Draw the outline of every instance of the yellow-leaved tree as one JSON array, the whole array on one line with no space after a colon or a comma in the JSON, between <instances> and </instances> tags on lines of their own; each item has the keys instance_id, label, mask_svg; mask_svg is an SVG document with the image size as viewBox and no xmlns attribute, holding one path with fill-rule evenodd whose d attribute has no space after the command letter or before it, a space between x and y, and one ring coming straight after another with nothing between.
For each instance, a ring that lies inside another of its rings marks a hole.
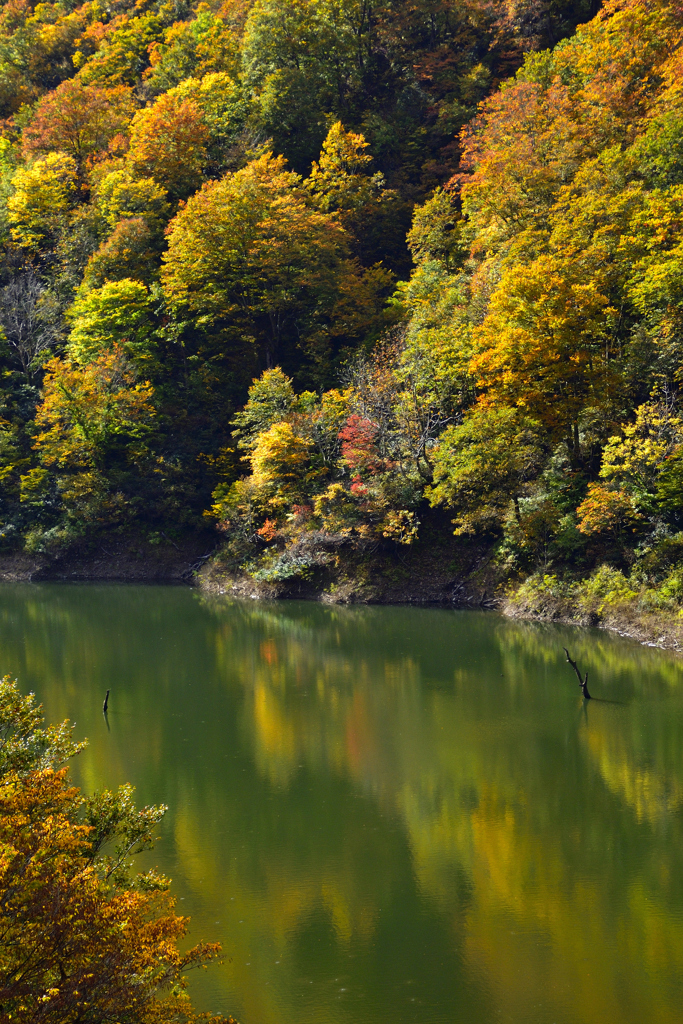
<instances>
[{"instance_id":1,"label":"yellow-leaved tree","mask_svg":"<svg viewBox=\"0 0 683 1024\"><path fill-rule=\"evenodd\" d=\"M40 550L78 535L85 529L124 521L132 511L130 484L140 473L150 469L151 456L147 442L155 410L152 404L153 388L147 381L139 381L121 346L115 345L84 365L56 357L47 363L42 402L36 413L37 436L34 445L41 463L22 478L22 502L29 502L39 511L46 503L60 505L63 514L59 524L47 531L38 526L29 537L29 546Z\"/></svg>"},{"instance_id":2,"label":"yellow-leaved tree","mask_svg":"<svg viewBox=\"0 0 683 1024\"><path fill-rule=\"evenodd\" d=\"M298 174L287 171L284 159L267 154L237 172L205 186L191 198L169 226L168 245L162 279L171 308L205 332L229 331L236 338L252 337L270 366L290 347L306 348L314 361L323 362L342 341L356 340L382 321L382 295L392 277L380 268L362 272L350 255L346 234L336 217L316 209Z\"/></svg>"},{"instance_id":3,"label":"yellow-leaved tree","mask_svg":"<svg viewBox=\"0 0 683 1024\"><path fill-rule=\"evenodd\" d=\"M76 163L72 157L64 153L52 152L29 167L18 169L12 180L13 192L7 200L7 208L12 238L19 245L28 249L37 249L53 243L66 224L75 204L77 185L77 174Z\"/></svg>"}]
</instances>

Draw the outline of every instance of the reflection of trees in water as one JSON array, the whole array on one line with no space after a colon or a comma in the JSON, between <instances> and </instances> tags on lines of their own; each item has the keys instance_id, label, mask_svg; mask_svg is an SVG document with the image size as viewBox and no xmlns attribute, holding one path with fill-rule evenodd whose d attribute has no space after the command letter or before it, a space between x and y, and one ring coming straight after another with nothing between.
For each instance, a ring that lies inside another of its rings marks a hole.
<instances>
[{"instance_id":1,"label":"reflection of trees in water","mask_svg":"<svg viewBox=\"0 0 683 1024\"><path fill-rule=\"evenodd\" d=\"M617 636L609 631L598 629L582 629L549 623L537 623L497 618L495 632L498 645L512 660L523 659L535 665L555 666L564 644L571 643L573 657L589 672L590 677L614 688L619 687L622 698L635 692L642 692L643 685L650 683L659 691L664 683L669 687L676 688L683 684L683 663L680 658Z\"/></svg>"},{"instance_id":2,"label":"reflection of trees in water","mask_svg":"<svg viewBox=\"0 0 683 1024\"><path fill-rule=\"evenodd\" d=\"M606 785L625 804L634 811L638 822L646 821L655 826L669 827L671 815L683 806L683 781L681 777L683 747L680 718L667 719L657 714L654 721L645 708L636 716L621 716L608 709L592 707L587 713L582 737Z\"/></svg>"},{"instance_id":3,"label":"reflection of trees in water","mask_svg":"<svg viewBox=\"0 0 683 1024\"><path fill-rule=\"evenodd\" d=\"M551 685L563 685L563 678L556 672L562 642L570 638L578 660L595 682L595 693L609 697L616 692L624 706L596 703L583 707L579 734L606 785L634 812L638 821L663 822L683 804L683 781L680 774L683 761L683 732L679 715L660 714L657 704L672 689L683 686L683 664L678 658L632 643L625 643L602 631L571 631L563 627L501 622L497 629L497 638L504 653L504 674L512 681L522 679L533 686L538 679L540 666L552 667ZM568 669L564 681L569 690L574 680ZM580 697L575 695L576 707L581 707Z\"/></svg>"},{"instance_id":4,"label":"reflection of trees in water","mask_svg":"<svg viewBox=\"0 0 683 1024\"><path fill-rule=\"evenodd\" d=\"M302 762L347 774L386 809L393 807L405 823L418 883L424 896L466 927L468 956L476 970L485 970L509 1014L528 1014L540 991L572 1007L577 1020L620 1019L615 1009L628 991L628 1020L639 1005L646 1017L656 1003L664 1021L678 1018L676 1001L662 1006L646 973L670 984L683 948L683 935L674 913L666 926L655 925L657 953L648 944L653 906L667 918L671 897L681 906L671 879L681 877L680 824L670 818L681 803L679 722L654 714L643 729L643 707L590 707L587 726L577 714L580 705L566 673L560 640L568 634L584 662L609 691L641 692L644 678L651 694L661 694L681 674L677 663L607 638L579 640L569 631L495 622L493 658L501 672L451 660L452 686L447 690L423 689L424 663L417 652L403 658L383 648L370 660L363 645L340 640L326 620L312 646L290 619L274 628L241 678L247 692L245 727L252 730L257 759L263 773L284 784ZM667 819L672 839L655 850L662 872L648 870L652 833L635 831L629 807L639 822ZM647 969L624 980L615 957L616 933ZM607 877L646 897L626 903L604 882ZM468 628L468 650L477 649L480 619ZM529 717L527 741L520 745L519 716ZM354 634L354 624L336 621L335 628ZM545 710L548 716L547 736L537 725ZM648 748L651 767L643 767L640 748ZM597 787L593 764L608 787ZM558 693L566 719L557 717ZM488 621L480 638L492 639Z\"/></svg>"},{"instance_id":5,"label":"reflection of trees in water","mask_svg":"<svg viewBox=\"0 0 683 1024\"><path fill-rule=\"evenodd\" d=\"M302 661L307 625L293 622L287 630L286 658L278 647L275 654L286 670L267 679L262 671L272 654L271 633L238 616L210 618L192 595L185 591L157 592L143 588L46 588L27 591L27 605L8 626L4 639L25 634L28 643L14 651L12 669L46 696L50 718L78 717L79 730L96 739L77 768L80 780L90 786L132 777L142 798L168 802L172 809L165 831L175 839L172 851L163 843L153 855L194 900L195 933L215 937L214 920L222 921L228 959L220 984L228 994L237 988L248 1018L262 1022L301 1019L300 974L315 971L316 958L304 954L312 931L321 930L350 973L345 986L358 990L375 973L382 1019L395 998L396 966L373 967L372 949L398 893L413 891L410 857L402 830L379 819L375 803L360 796L346 776L344 753L339 773L325 771L329 753L321 743L318 770L296 770L282 787L266 773L253 773L249 750L244 752L237 733L253 720L251 701L268 686L307 694L315 658ZM458 1000L457 960L450 948L444 953L444 933L436 927L423 946L431 961L453 963L453 980L437 984L425 978L423 995L431 990L452 1005ZM311 1019L321 1020L333 995L318 988L308 999ZM398 972L410 973L411 936L399 929ZM100 732L102 693L111 684L110 732L106 747ZM281 960L288 983L270 998L274 960ZM341 658L328 671L331 692L340 686ZM382 779L387 769L374 765L367 777ZM361 754L368 750L365 737L356 739ZM312 736L296 749L311 750ZM225 996L227 1008L236 1007L232 998Z\"/></svg>"},{"instance_id":6,"label":"reflection of trees in water","mask_svg":"<svg viewBox=\"0 0 683 1024\"><path fill-rule=\"evenodd\" d=\"M178 878L194 908L197 931L213 938L213 922L219 919L229 962L214 984L240 996L244 1021L323 1020L338 993L325 986L344 962L349 984L375 993L367 1020L410 1019L395 978L415 976L418 995L452 1017L483 1021L502 1008L511 1019L533 1019L540 992L557 1022L679 1018L678 966L683 952L680 719L659 709L680 671L673 659L601 636L507 622L488 615L407 609L326 608L316 605L211 605L184 590L133 588L46 588L0 599L0 651L10 651L23 682L52 678L47 704L53 719L78 711L79 729L99 737L82 762L86 783L120 781L136 766L143 798L169 802L173 848L159 847L163 868ZM567 636L603 694L626 700L625 706L591 704L584 716L560 647ZM111 737L100 735L102 695L112 685ZM28 638L22 648L11 647L19 630ZM312 990L302 1005L302 976ZM337 1019L356 1018L351 1005Z\"/></svg>"}]
</instances>

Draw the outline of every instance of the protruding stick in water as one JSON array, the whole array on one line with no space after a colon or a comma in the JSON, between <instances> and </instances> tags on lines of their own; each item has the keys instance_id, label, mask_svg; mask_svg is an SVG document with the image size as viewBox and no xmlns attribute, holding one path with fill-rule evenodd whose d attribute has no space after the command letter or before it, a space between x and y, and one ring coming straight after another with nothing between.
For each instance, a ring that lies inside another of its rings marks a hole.
<instances>
[{"instance_id":1,"label":"protruding stick in water","mask_svg":"<svg viewBox=\"0 0 683 1024\"><path fill-rule=\"evenodd\" d=\"M108 708L108 703L110 691L109 688L106 692L105 698L103 704L103 712L106 716Z\"/></svg>"},{"instance_id":2,"label":"protruding stick in water","mask_svg":"<svg viewBox=\"0 0 683 1024\"><path fill-rule=\"evenodd\" d=\"M567 649L563 647L566 655L567 661L573 668L578 678L579 684L581 688L584 699L591 699L591 695L588 691L587 686L588 673L582 678L580 671L575 661L571 657Z\"/></svg>"}]
</instances>

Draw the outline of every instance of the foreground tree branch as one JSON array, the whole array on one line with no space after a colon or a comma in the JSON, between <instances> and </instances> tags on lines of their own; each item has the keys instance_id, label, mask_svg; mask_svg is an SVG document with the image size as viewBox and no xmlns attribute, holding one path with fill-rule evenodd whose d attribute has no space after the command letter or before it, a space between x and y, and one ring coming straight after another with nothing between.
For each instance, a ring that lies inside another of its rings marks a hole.
<instances>
[{"instance_id":1,"label":"foreground tree branch","mask_svg":"<svg viewBox=\"0 0 683 1024\"><path fill-rule=\"evenodd\" d=\"M185 992L187 970L216 961L221 950L217 944L200 943L189 949L179 947L187 934L188 918L177 915L168 880L153 870L134 877L129 855L152 847L155 828L166 808L160 807L135 808L130 785L85 798L70 782L62 761L82 747L71 740L69 726L42 728L42 717L32 695L21 697L16 684L7 677L0 679L0 973L0 1020L20 1024L105 1024L235 1024L232 1018L195 1012ZM110 856L100 851L111 844L114 849Z\"/></svg>"}]
</instances>

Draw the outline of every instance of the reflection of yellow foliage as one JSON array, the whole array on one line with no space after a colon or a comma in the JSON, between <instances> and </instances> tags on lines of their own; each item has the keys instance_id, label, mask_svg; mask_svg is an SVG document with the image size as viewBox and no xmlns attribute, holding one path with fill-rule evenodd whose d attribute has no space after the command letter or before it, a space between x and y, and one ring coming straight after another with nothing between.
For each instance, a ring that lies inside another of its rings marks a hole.
<instances>
[{"instance_id":1,"label":"reflection of yellow foliage","mask_svg":"<svg viewBox=\"0 0 683 1024\"><path fill-rule=\"evenodd\" d=\"M217 871L218 865L203 856L202 846L197 841L203 830L200 818L193 806L191 799L184 799L173 819L174 842L183 865L184 877L194 891L203 892L208 889L214 889L223 881Z\"/></svg>"},{"instance_id":2,"label":"reflection of yellow foliage","mask_svg":"<svg viewBox=\"0 0 683 1024\"><path fill-rule=\"evenodd\" d=\"M634 764L628 744L619 732L610 735L603 724L603 728L589 726L586 743L598 765L600 773L610 790L622 798L627 805L633 808L639 821L647 820L653 823L666 818L683 804L683 787L677 778L662 773L661 769Z\"/></svg>"},{"instance_id":3,"label":"reflection of yellow foliage","mask_svg":"<svg viewBox=\"0 0 683 1024\"><path fill-rule=\"evenodd\" d=\"M276 697L263 683L258 683L255 688L253 699L254 722L263 758L269 764L269 775L273 781L287 782L294 768L297 744L294 725L283 714Z\"/></svg>"},{"instance_id":4,"label":"reflection of yellow foliage","mask_svg":"<svg viewBox=\"0 0 683 1024\"><path fill-rule=\"evenodd\" d=\"M220 744L206 747L216 761L201 774L172 747L156 712L160 702L199 692L194 658L178 683L178 651L150 629L147 592L108 590L106 623L87 640L77 626L99 600L97 588L70 591L73 606L36 588L0 603L0 638L7 653L16 651L17 607L33 642L22 647L17 671L28 681L53 675L48 716L55 721L80 707L94 742L76 767L90 787L130 777L130 750L135 749L153 783L150 795L170 803L169 838L151 856L174 876L195 935L224 941L225 965L214 974L217 996L243 1019L272 1024L303 1018L289 983L299 973L303 945L317 928L327 928L343 961L381 945L383 912L405 898L405 852L421 909L448 926L467 978L484 988L493 1010L512 1020L677 1024L680 1014L676 985L683 948L683 921L676 889L680 872L682 781L674 723L658 712L643 718L642 706L589 704L585 718L561 649L562 641L598 682L600 696L623 696L636 678L666 696L681 678L680 664L667 656L598 635L455 613L300 606L193 606L207 638L197 645L212 706L237 711L233 718L201 724L201 741L216 725ZM110 735L101 721L101 698L121 634L137 645L139 660L130 690L115 689ZM615 824L635 843L656 824L660 837L650 858L610 850ZM239 802L243 763L232 776L234 790L220 777L237 755L254 759L245 793L263 800L250 820L251 805ZM349 801L338 817L320 803L320 827L313 821L303 782ZM313 986L305 1020L329 1018L329 995ZM572 795L588 779L592 804L589 817ZM192 596L173 591L164 598L189 615ZM580 762L561 772L567 742ZM614 865L618 893L604 878Z\"/></svg>"},{"instance_id":5,"label":"reflection of yellow foliage","mask_svg":"<svg viewBox=\"0 0 683 1024\"><path fill-rule=\"evenodd\" d=\"M630 897L628 908L612 906L610 893L579 870L581 849L564 849L547 821L536 818L546 801L533 770L527 776L507 720L498 714L503 692L529 707L537 699L541 681L530 665L557 665L558 631L498 622L496 639L506 685L488 695L485 682L463 660L455 658L452 692L422 690L420 661L411 655L369 658L367 648L354 650L336 611L314 628L309 618L249 609L268 629L258 662L244 665L243 685L253 693L252 716L244 725L252 730L259 764L270 779L283 778L281 766L307 764L347 775L405 824L418 888L428 902L449 912L456 934L464 934L466 960L473 976L483 977L496 1002L513 1019L525 1019L537 1013L540 992L550 1012L592 1024L611 1020L624 999L646 1018L656 1002L659 1021L675 1024L677 1009L653 995L650 981L638 971L624 984L617 961L623 946L631 963L644 963L657 956L662 985L672 977L683 942L673 924L653 925L647 900ZM681 804L681 787L655 764L644 772L633 767L633 753L618 710L609 721L614 732L605 737L599 707L589 709L589 730L576 723L609 788L646 820L669 815ZM352 935L372 937L376 922L372 903L340 878L326 881L318 894L341 942L348 943ZM654 667L653 654L601 637L591 645L574 635L572 642L586 667L603 658L605 687L610 673L630 678L636 663ZM466 907L461 906L452 885L456 871L467 877L472 895ZM663 680L673 682L680 670L656 661ZM349 638L358 636L351 611L347 620ZM312 909L311 903L299 906L300 922ZM638 883L645 894L651 892L652 879Z\"/></svg>"},{"instance_id":6,"label":"reflection of yellow foliage","mask_svg":"<svg viewBox=\"0 0 683 1024\"><path fill-rule=\"evenodd\" d=\"M378 919L377 906L370 904L356 906L349 903L345 893L341 891L337 885L327 882L323 884L322 893L323 904L330 915L338 938L341 942L348 946L352 939L358 937L368 941L372 936Z\"/></svg>"}]
</instances>

